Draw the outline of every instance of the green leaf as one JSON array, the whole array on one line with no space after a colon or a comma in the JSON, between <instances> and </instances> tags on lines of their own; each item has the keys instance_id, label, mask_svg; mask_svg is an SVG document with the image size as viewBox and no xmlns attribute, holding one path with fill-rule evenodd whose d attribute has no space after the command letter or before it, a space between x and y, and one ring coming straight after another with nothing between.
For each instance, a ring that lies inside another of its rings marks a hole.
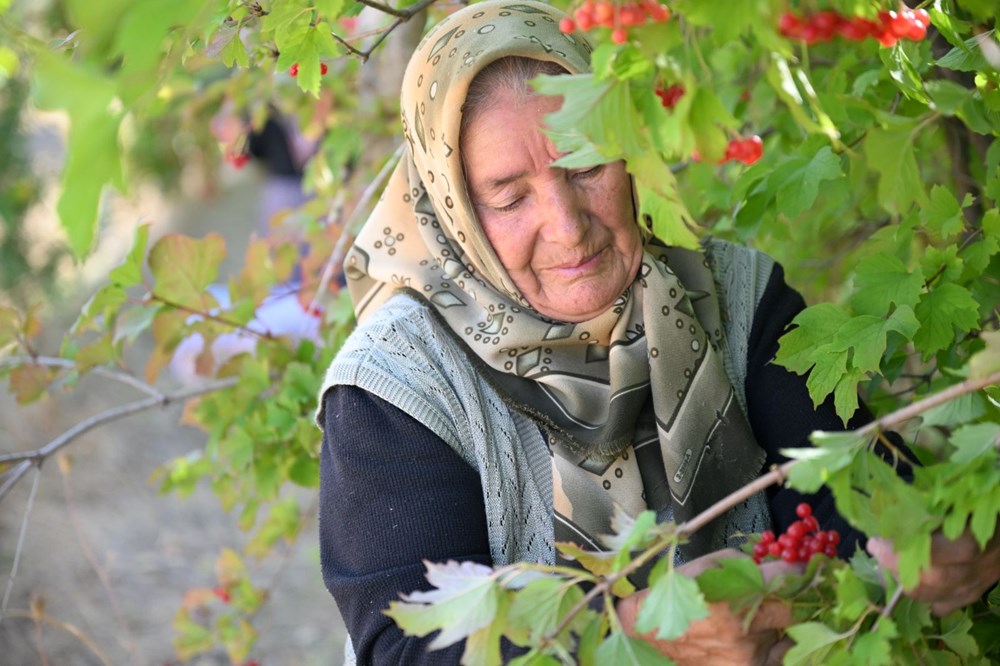
<instances>
[{"instance_id":1,"label":"green leaf","mask_svg":"<svg viewBox=\"0 0 1000 666\"><path fill-rule=\"evenodd\" d=\"M803 309L792 321L793 328L779 339L779 350L776 356L777 363L798 374L805 374L816 364L817 348L832 337L848 318L847 314L839 307L831 303L823 303Z\"/></svg>"},{"instance_id":2,"label":"green leaf","mask_svg":"<svg viewBox=\"0 0 1000 666\"><path fill-rule=\"evenodd\" d=\"M619 666L666 666L673 665L673 661L662 655L650 643L638 638L632 638L620 632L612 632L601 644L597 649L595 663Z\"/></svg>"},{"instance_id":3,"label":"green leaf","mask_svg":"<svg viewBox=\"0 0 1000 666\"><path fill-rule=\"evenodd\" d=\"M921 414L922 421L924 426L941 425L951 426L974 421L986 412L986 406L984 398L980 395L972 393L968 393L931 408Z\"/></svg>"},{"instance_id":4,"label":"green leaf","mask_svg":"<svg viewBox=\"0 0 1000 666\"><path fill-rule=\"evenodd\" d=\"M594 74L569 75L537 77L530 82L543 95L560 95L564 99L559 110L544 117L549 129L546 133L554 142L558 150L569 153L552 164L564 167L573 156L572 152L587 148L590 143L603 158L600 163L623 157L642 156L648 144L644 136L641 117L632 101L630 82L613 79L597 79Z\"/></svg>"},{"instance_id":5,"label":"green leaf","mask_svg":"<svg viewBox=\"0 0 1000 666\"><path fill-rule=\"evenodd\" d=\"M309 25L277 33L276 40L279 50L277 68L288 69L294 64L298 64L297 85L304 91L318 98L321 81L321 58L339 55L329 24L323 21L315 25Z\"/></svg>"},{"instance_id":6,"label":"green leaf","mask_svg":"<svg viewBox=\"0 0 1000 666\"><path fill-rule=\"evenodd\" d=\"M887 312L890 305L913 307L917 304L923 289L923 278L920 272L910 272L896 255L868 255L860 261L856 270L855 283L855 291L851 299L851 305L858 314L867 314L882 316Z\"/></svg>"},{"instance_id":7,"label":"green leaf","mask_svg":"<svg viewBox=\"0 0 1000 666\"><path fill-rule=\"evenodd\" d=\"M836 603L833 610L834 617L841 621L852 622L856 621L871 605L864 582L850 567L842 567L832 572L837 582L836 589Z\"/></svg>"},{"instance_id":8,"label":"green leaf","mask_svg":"<svg viewBox=\"0 0 1000 666\"><path fill-rule=\"evenodd\" d=\"M788 483L791 487L806 493L816 492L833 474L849 466L857 452L865 447L866 439L852 431L840 432L828 432L816 431L810 437L816 447L810 448L782 449L782 454L797 461L789 473Z\"/></svg>"},{"instance_id":9,"label":"green leaf","mask_svg":"<svg viewBox=\"0 0 1000 666\"><path fill-rule=\"evenodd\" d=\"M850 636L852 632L838 633L820 622L809 622L788 627L787 634L797 643L786 654L783 661L784 666L792 666L822 664L824 658L836 643Z\"/></svg>"},{"instance_id":10,"label":"green leaf","mask_svg":"<svg viewBox=\"0 0 1000 666\"><path fill-rule=\"evenodd\" d=\"M234 64L247 69L250 65L249 56L242 40L237 33L232 36L220 52L221 59L227 67L233 67Z\"/></svg>"},{"instance_id":11,"label":"green leaf","mask_svg":"<svg viewBox=\"0 0 1000 666\"><path fill-rule=\"evenodd\" d=\"M789 174L777 191L776 200L779 211L791 217L795 217L812 207L819 192L821 183L844 177L839 157L835 155L829 146L824 146L809 160L801 160L802 165Z\"/></svg>"},{"instance_id":12,"label":"green leaf","mask_svg":"<svg viewBox=\"0 0 1000 666\"><path fill-rule=\"evenodd\" d=\"M890 49L880 49L879 54L889 73L890 77L901 91L909 98L927 104L927 98L923 90L923 84L919 74L903 48L892 48Z\"/></svg>"},{"instance_id":13,"label":"green leaf","mask_svg":"<svg viewBox=\"0 0 1000 666\"><path fill-rule=\"evenodd\" d=\"M924 87L930 97L934 107L943 114L949 116L954 116L973 95L973 91L957 83L943 79L936 79L925 83Z\"/></svg>"},{"instance_id":14,"label":"green leaf","mask_svg":"<svg viewBox=\"0 0 1000 666\"><path fill-rule=\"evenodd\" d=\"M682 635L693 621L707 617L709 613L704 596L694 580L679 573L672 567L651 586L638 614L636 628L641 634L656 630L655 638L672 640Z\"/></svg>"},{"instance_id":15,"label":"green leaf","mask_svg":"<svg viewBox=\"0 0 1000 666\"><path fill-rule=\"evenodd\" d=\"M544 637L552 633L567 613L583 597L583 590L556 577L546 577L529 583L516 593L508 613L508 621L511 626L525 630L530 637L531 644L536 644Z\"/></svg>"},{"instance_id":16,"label":"green leaf","mask_svg":"<svg viewBox=\"0 0 1000 666\"><path fill-rule=\"evenodd\" d=\"M949 648L961 657L971 657L977 655L979 651L975 640L969 633L973 623L964 610L959 610L952 613L941 619L941 633L940 638Z\"/></svg>"},{"instance_id":17,"label":"green leaf","mask_svg":"<svg viewBox=\"0 0 1000 666\"><path fill-rule=\"evenodd\" d=\"M464 639L489 625L495 618L503 591L496 582L491 568L468 561L460 562L450 561L444 565L425 562L428 580L435 589L428 591L419 591L403 596L404 601L391 602L388 610L384 611L407 635L425 636L435 631L441 631L430 644L430 649L440 649Z\"/></svg>"},{"instance_id":18,"label":"green leaf","mask_svg":"<svg viewBox=\"0 0 1000 666\"><path fill-rule=\"evenodd\" d=\"M706 570L697 577L698 586L704 595L706 600L711 603L725 600L729 600L740 605L763 593L765 588L763 576L760 569L750 558L726 558L718 561L719 567Z\"/></svg>"},{"instance_id":19,"label":"green leaf","mask_svg":"<svg viewBox=\"0 0 1000 666\"><path fill-rule=\"evenodd\" d=\"M217 300L205 290L216 278L219 265L225 256L225 242L219 233L212 232L199 241L179 234L167 234L156 243L150 252L148 261L155 281L153 295L183 307L206 312L217 306Z\"/></svg>"},{"instance_id":20,"label":"green leaf","mask_svg":"<svg viewBox=\"0 0 1000 666\"><path fill-rule=\"evenodd\" d=\"M127 288L141 283L143 278L142 268L147 248L150 224L142 224L136 228L131 249L119 265L112 269L110 273L110 279L111 283Z\"/></svg>"},{"instance_id":21,"label":"green leaf","mask_svg":"<svg viewBox=\"0 0 1000 666\"><path fill-rule=\"evenodd\" d=\"M973 512L970 527L973 535L976 539L980 549L984 549L996 532L998 517L1000 513L1000 489L995 486L981 494ZM1000 440L1000 436L994 442L994 447Z\"/></svg>"},{"instance_id":22,"label":"green leaf","mask_svg":"<svg viewBox=\"0 0 1000 666\"><path fill-rule=\"evenodd\" d=\"M40 51L35 62L35 101L39 108L50 110L64 110L69 114L70 125L67 146L67 157L61 180L62 192L57 206L60 222L67 235L68 244L76 259L81 259L91 251L96 233L100 196L104 185L110 183L124 190L118 140L118 132L122 115L112 103L116 96L115 85L99 71L86 65L69 61L58 54Z\"/></svg>"},{"instance_id":23,"label":"green leaf","mask_svg":"<svg viewBox=\"0 0 1000 666\"><path fill-rule=\"evenodd\" d=\"M956 47L940 58L935 62L938 66L948 69L966 72L974 72L992 69L985 57L979 42L991 39L993 31L985 31L965 41L964 48Z\"/></svg>"},{"instance_id":24,"label":"green leaf","mask_svg":"<svg viewBox=\"0 0 1000 666\"><path fill-rule=\"evenodd\" d=\"M924 202L926 197L915 155L913 143L916 126L912 124L901 128L883 129L875 127L870 130L865 141L864 150L869 168L879 173L878 194L879 203L889 212L899 214L905 212L913 202Z\"/></svg>"},{"instance_id":25,"label":"green leaf","mask_svg":"<svg viewBox=\"0 0 1000 666\"><path fill-rule=\"evenodd\" d=\"M978 305L967 288L953 283L945 283L922 295L915 310L916 315L922 325L913 338L914 343L923 353L926 359L938 351L951 345L955 338L955 331L968 332L979 325Z\"/></svg>"},{"instance_id":26,"label":"green leaf","mask_svg":"<svg viewBox=\"0 0 1000 666\"><path fill-rule=\"evenodd\" d=\"M961 232L964 226L964 218L962 212L962 207L951 191L939 185L935 185L931 190L929 202L921 208L920 217L924 225L936 238L947 239Z\"/></svg>"},{"instance_id":27,"label":"green leaf","mask_svg":"<svg viewBox=\"0 0 1000 666\"><path fill-rule=\"evenodd\" d=\"M863 664L867 666L890 666L895 663L892 651L891 639L896 638L898 634L895 624L890 617L881 617L873 631L869 631L859 635L851 649L851 654L856 663Z\"/></svg>"},{"instance_id":28,"label":"green leaf","mask_svg":"<svg viewBox=\"0 0 1000 666\"><path fill-rule=\"evenodd\" d=\"M889 318L885 319L871 315L860 315L845 321L837 331L831 344L831 351L852 351L851 365L863 372L874 372L878 370L882 356L886 349L888 332L895 331L909 339L917 331L919 324L911 308L904 305L897 308Z\"/></svg>"}]
</instances>

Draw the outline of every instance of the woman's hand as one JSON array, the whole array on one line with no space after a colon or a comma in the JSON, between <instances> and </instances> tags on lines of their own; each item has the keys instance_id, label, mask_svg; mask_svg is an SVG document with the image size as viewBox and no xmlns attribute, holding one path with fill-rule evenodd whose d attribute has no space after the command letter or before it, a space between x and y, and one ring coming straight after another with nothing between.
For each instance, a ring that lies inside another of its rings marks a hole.
<instances>
[{"instance_id":1,"label":"woman's hand","mask_svg":"<svg viewBox=\"0 0 1000 666\"><path fill-rule=\"evenodd\" d=\"M734 613L726 602L708 603L709 615L705 618L692 622L685 634L674 640L657 640L650 634L640 635L634 629L640 606L649 590L642 590L619 602L617 606L620 619L628 634L641 637L680 666L694 665L699 666L762 666L781 663L782 656L791 646L791 641L780 639L782 629L791 623L791 609L780 601L766 601L759 607L746 631L743 626L744 616ZM704 571L715 566L718 560L734 557L746 557L736 550L724 550L704 556L678 567L678 571L690 577L695 577ZM766 581L779 574L802 569L778 560L759 565Z\"/></svg>"},{"instance_id":2,"label":"woman's hand","mask_svg":"<svg viewBox=\"0 0 1000 666\"><path fill-rule=\"evenodd\" d=\"M933 535L931 547L931 566L922 573L918 586L905 592L910 598L930 603L934 615L942 616L978 600L984 592L1000 580L1000 524L998 530L982 552L972 534L968 530L956 540L949 540L939 533ZM870 538L866 548L880 565L896 574L898 573L898 555L894 552L891 541L878 538Z\"/></svg>"}]
</instances>

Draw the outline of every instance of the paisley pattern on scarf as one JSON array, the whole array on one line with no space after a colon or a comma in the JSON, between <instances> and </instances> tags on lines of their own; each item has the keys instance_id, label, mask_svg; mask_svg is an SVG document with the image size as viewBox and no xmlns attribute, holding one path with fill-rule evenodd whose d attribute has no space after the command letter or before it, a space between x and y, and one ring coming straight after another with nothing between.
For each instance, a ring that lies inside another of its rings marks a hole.
<instances>
[{"instance_id":1,"label":"paisley pattern on scarf","mask_svg":"<svg viewBox=\"0 0 1000 666\"><path fill-rule=\"evenodd\" d=\"M591 47L581 35L565 35L557 28L562 13L541 3L490 1L466 7L439 22L421 42L406 71L401 99L402 124L408 145L382 196L344 261L348 285L360 321L401 289L428 302L504 400L539 424L560 461L553 468L567 506L556 511L587 531L607 529L607 509L588 511L586 484L596 479L616 503L636 509L646 506L682 521L758 475L764 459L729 384L719 352L724 331L714 281L705 258L698 252L667 247L650 238L636 279L602 315L583 323L556 322L537 313L514 285L479 226L465 184L459 145L462 109L471 80L485 65L508 55L557 62L571 74L588 72ZM719 542L710 528L696 535L696 541ZM644 457L657 473L643 468L643 448L658 454ZM577 468L594 479L575 480Z\"/></svg>"}]
</instances>

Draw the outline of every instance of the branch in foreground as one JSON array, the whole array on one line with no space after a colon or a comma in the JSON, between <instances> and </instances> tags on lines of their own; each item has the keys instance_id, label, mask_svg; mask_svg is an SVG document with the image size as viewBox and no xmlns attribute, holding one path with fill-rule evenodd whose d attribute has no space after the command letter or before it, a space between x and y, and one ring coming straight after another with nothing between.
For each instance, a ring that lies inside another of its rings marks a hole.
<instances>
[{"instance_id":1,"label":"branch in foreground","mask_svg":"<svg viewBox=\"0 0 1000 666\"><path fill-rule=\"evenodd\" d=\"M854 431L861 437L892 428L931 408L961 396L1000 382L1000 371L982 378L966 380L878 419ZM710 522L735 506L772 485L783 483L787 478L790 471L801 460L789 460L720 500L701 513L677 527L677 533L685 535L693 534ZM650 558L642 557L648 553L659 553L665 545L658 541L641 555L620 570L594 585L567 614L555 629L543 638L543 642L552 641L569 626L575 616L590 604L595 597L606 592L620 579L632 573L644 564Z\"/></svg>"},{"instance_id":2,"label":"branch in foreground","mask_svg":"<svg viewBox=\"0 0 1000 666\"><path fill-rule=\"evenodd\" d=\"M22 464L9 472L10 477L0 489L0 502L20 478L25 474L32 464L40 465L45 459L85 433L103 424L155 407L162 407L177 402L228 388L238 383L239 377L233 377L204 386L147 398L111 408L80 422L41 448L31 451L0 455L0 463L22 462Z\"/></svg>"},{"instance_id":3,"label":"branch in foreground","mask_svg":"<svg viewBox=\"0 0 1000 666\"><path fill-rule=\"evenodd\" d=\"M397 9L373 0L357 0L359 3L395 17L394 21L386 27L367 50L360 50L354 47L334 33L331 33L334 39L348 50L349 54L357 56L365 63L373 53L394 30L437 1L438 0L422 0L404 9Z\"/></svg>"}]
</instances>

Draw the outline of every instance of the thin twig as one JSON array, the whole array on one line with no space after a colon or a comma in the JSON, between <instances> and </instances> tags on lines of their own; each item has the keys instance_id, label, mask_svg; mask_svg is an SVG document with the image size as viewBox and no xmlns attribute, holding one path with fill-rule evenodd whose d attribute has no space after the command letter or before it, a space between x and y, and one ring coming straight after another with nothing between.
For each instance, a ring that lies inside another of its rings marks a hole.
<instances>
[{"instance_id":1,"label":"thin twig","mask_svg":"<svg viewBox=\"0 0 1000 666\"><path fill-rule=\"evenodd\" d=\"M354 237L357 231L355 227L361 218L360 212L367 208L368 203L382 187L383 181L386 180L402 154L405 144L400 144L370 184L366 187L348 219L342 228L336 244L324 266L319 284L307 311L313 311L321 295L325 293L336 270L342 263L348 247L349 239Z\"/></svg>"},{"instance_id":2,"label":"thin twig","mask_svg":"<svg viewBox=\"0 0 1000 666\"><path fill-rule=\"evenodd\" d=\"M216 322L232 328L236 331L247 333L258 338L266 340L274 340L275 336L269 330L262 331L258 331L251 328L244 324L188 306L174 302L154 294L152 299L177 310L188 313L207 320Z\"/></svg>"},{"instance_id":3,"label":"thin twig","mask_svg":"<svg viewBox=\"0 0 1000 666\"><path fill-rule=\"evenodd\" d=\"M2 624L13 587L24 545L27 527L34 502L39 482L41 467L39 463L35 465L36 472L29 495L22 522L15 550L12 567L9 575L0 610L0 624Z\"/></svg>"},{"instance_id":4,"label":"thin twig","mask_svg":"<svg viewBox=\"0 0 1000 666\"><path fill-rule=\"evenodd\" d=\"M61 629L72 635L83 643L94 653L104 666L112 666L112 662L100 649L93 640L88 637L84 632L77 627L69 623L57 619L48 614L43 612L39 614L17 609L11 609L8 614L11 617L17 617L26 619L30 619L36 622L42 621Z\"/></svg>"},{"instance_id":5,"label":"thin twig","mask_svg":"<svg viewBox=\"0 0 1000 666\"><path fill-rule=\"evenodd\" d=\"M62 456L57 459L62 477L67 506L73 530L84 555L97 575L111 604L113 613L124 635L123 645L131 656L133 663L138 663L134 638L129 629L117 597L111 585L106 569L100 565L81 529L76 509L76 505L70 475L70 463Z\"/></svg>"},{"instance_id":6,"label":"thin twig","mask_svg":"<svg viewBox=\"0 0 1000 666\"><path fill-rule=\"evenodd\" d=\"M897 587L892 596L886 605L882 610L879 617L874 624L872 628L872 632L876 631L882 618L888 618L898 604L903 595L904 591L903 587L897 580Z\"/></svg>"},{"instance_id":7,"label":"thin twig","mask_svg":"<svg viewBox=\"0 0 1000 666\"><path fill-rule=\"evenodd\" d=\"M76 424L41 448L31 451L0 455L0 464L21 461L38 464L78 437L99 426L154 407L160 407L231 387L239 383L239 377L232 377L203 386L184 390L156 397L151 397L121 405L104 411ZM0 502L14 484L27 470L23 465L9 472L11 477L0 490Z\"/></svg>"},{"instance_id":8,"label":"thin twig","mask_svg":"<svg viewBox=\"0 0 1000 666\"><path fill-rule=\"evenodd\" d=\"M405 9L399 10L371 0L356 0L360 3L396 17L394 21L386 27L366 50L360 52L356 49L347 45L350 51L359 57L363 62L367 62L371 55L392 32L403 23L407 22L413 17L438 0L421 0Z\"/></svg>"},{"instance_id":9,"label":"thin twig","mask_svg":"<svg viewBox=\"0 0 1000 666\"><path fill-rule=\"evenodd\" d=\"M96 367L89 370L89 372L117 381L137 389L152 396L162 397L162 393L151 385L125 372L117 371L102 367ZM0 367L14 365L33 364L51 367L71 368L76 367L75 361L66 358L42 356L14 356L0 360Z\"/></svg>"}]
</instances>

